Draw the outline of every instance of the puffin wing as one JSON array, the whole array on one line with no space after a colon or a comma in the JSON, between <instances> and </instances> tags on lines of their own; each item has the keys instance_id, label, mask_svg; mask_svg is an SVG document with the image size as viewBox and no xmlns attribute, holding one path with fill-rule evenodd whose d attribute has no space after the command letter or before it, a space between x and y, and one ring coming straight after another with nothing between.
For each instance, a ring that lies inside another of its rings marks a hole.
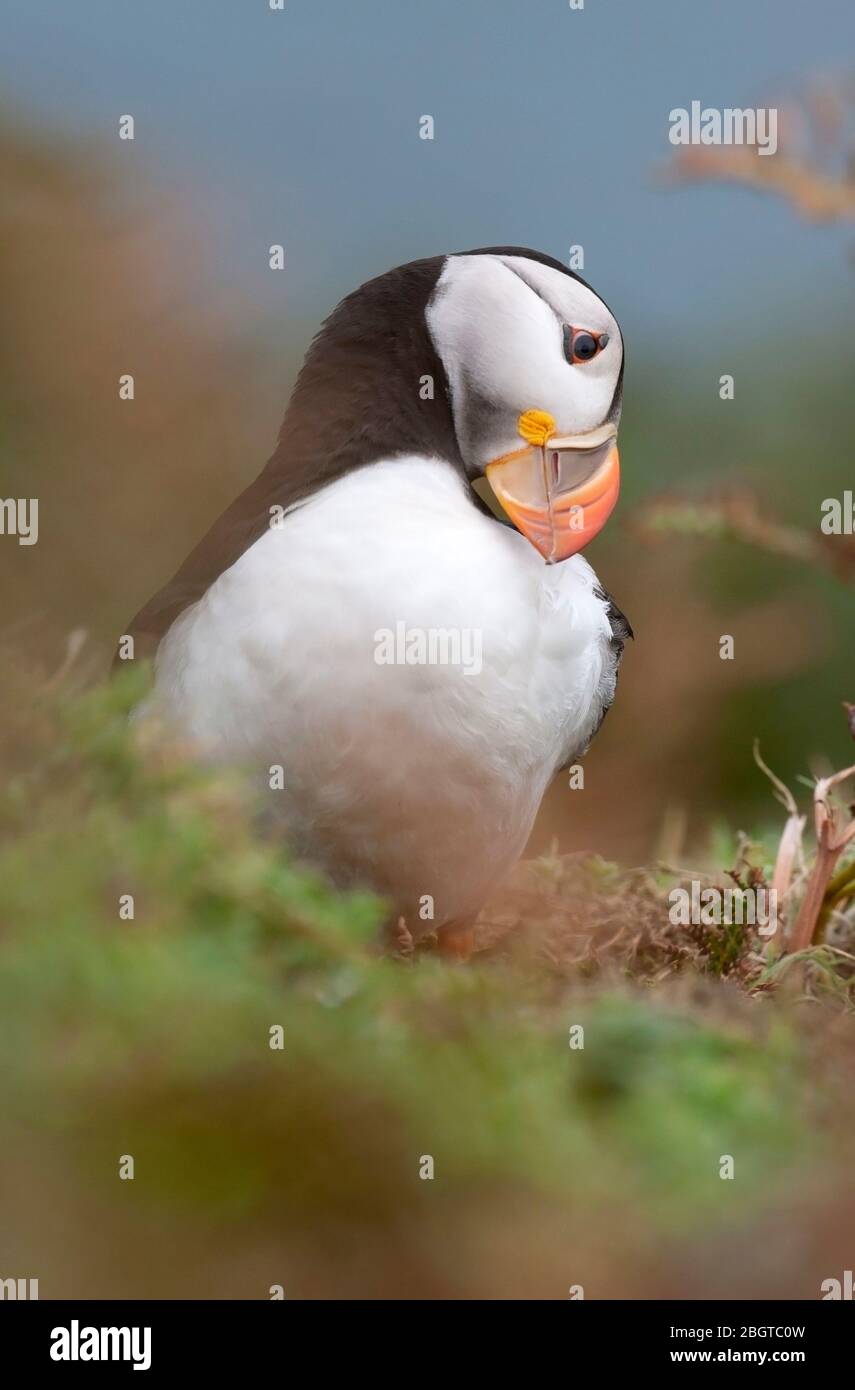
<instances>
[{"instance_id":1,"label":"puffin wing","mask_svg":"<svg viewBox=\"0 0 855 1390\"><path fill-rule=\"evenodd\" d=\"M606 603L606 610L612 633L612 644L619 661L626 641L634 638L634 632L629 621L623 612L619 609L611 595L602 585L597 585L596 594Z\"/></svg>"}]
</instances>

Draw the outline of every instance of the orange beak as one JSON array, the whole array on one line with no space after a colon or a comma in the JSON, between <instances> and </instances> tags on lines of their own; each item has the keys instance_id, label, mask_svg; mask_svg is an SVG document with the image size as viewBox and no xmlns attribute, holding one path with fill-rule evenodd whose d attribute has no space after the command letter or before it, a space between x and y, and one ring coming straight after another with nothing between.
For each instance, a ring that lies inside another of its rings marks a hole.
<instances>
[{"instance_id":1,"label":"orange beak","mask_svg":"<svg viewBox=\"0 0 855 1390\"><path fill-rule=\"evenodd\" d=\"M513 524L549 563L556 563L582 550L603 528L618 499L620 476L616 428L609 423L585 434L550 438L542 444L533 444L493 461L485 468L486 477L498 502Z\"/></svg>"}]
</instances>

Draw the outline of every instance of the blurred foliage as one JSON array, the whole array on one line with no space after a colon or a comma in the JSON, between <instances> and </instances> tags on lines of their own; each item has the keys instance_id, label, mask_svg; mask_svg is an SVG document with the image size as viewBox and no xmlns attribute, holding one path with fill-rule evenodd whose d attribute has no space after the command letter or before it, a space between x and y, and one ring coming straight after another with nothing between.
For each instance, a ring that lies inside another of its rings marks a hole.
<instances>
[{"instance_id":1,"label":"blurred foliage","mask_svg":"<svg viewBox=\"0 0 855 1390\"><path fill-rule=\"evenodd\" d=\"M0 495L40 498L40 534L37 546L0 545L0 586L16 594L15 610L5 609L21 643L43 650L70 628L84 625L109 651L127 619L179 564L215 517L256 473L271 451L296 362L294 342L271 345L248 321L239 292L218 280L199 252L206 244L204 214L145 184L138 185L83 145L20 135L10 122L0 124L0 174L5 192L0 214L0 293L4 306L0 344ZM119 399L119 377L134 376L134 400Z\"/></svg>"},{"instance_id":2,"label":"blurred foliage","mask_svg":"<svg viewBox=\"0 0 855 1390\"><path fill-rule=\"evenodd\" d=\"M852 161L852 140L855 129L855 86L851 75L817 74L799 89L774 97L777 139L774 153L749 145L690 145L673 151L669 162L662 171L665 180L675 183L721 182L738 184L758 192L782 198L795 213L814 222L855 221L855 172Z\"/></svg>"},{"instance_id":3,"label":"blurred foliage","mask_svg":"<svg viewBox=\"0 0 855 1390\"><path fill-rule=\"evenodd\" d=\"M359 1250L372 1249L374 1290L409 1295L434 1288L476 1296L492 1280L519 1281L507 1262L488 1272L490 1244L512 1211L528 1232L527 1292L546 1293L558 1252L555 1231L576 1231L556 1296L577 1279L604 1235L650 1251L667 1232L698 1238L709 1221L742 1223L787 1197L808 1164L816 1174L832 1163L833 1139L808 1122L820 1103L798 1025L786 1012L737 1003L726 991L710 1008L635 992L616 980L582 988L531 957L454 970L425 955L409 966L379 956L375 943L383 905L362 895L339 896L262 839L241 777L203 772L127 717L141 694L141 672L71 697L63 686L36 686L12 666L4 737L16 763L0 804L0 1045L7 1060L0 1081L5 1178L0 1221L3 1267L23 1268L41 1278L43 1296L112 1294L265 1296L269 1283L295 1281L293 1291L359 1295ZM475 1224L453 1272L443 1265L443 1242L469 1222ZM720 1155L736 1156L739 1183L719 1179ZM616 887L615 868L593 869L600 892ZM417 1176L424 1153L436 1160L434 1182ZM552 1212L553 1230L541 1248L541 1205ZM123 1154L135 1157L134 1181L117 1176ZM584 1026L585 1049L568 1046L568 1029ZM120 897L134 894L134 919L121 919ZM556 888L561 871L547 862L539 872ZM284 1049L268 1045L274 1025L284 1028Z\"/></svg>"}]
</instances>

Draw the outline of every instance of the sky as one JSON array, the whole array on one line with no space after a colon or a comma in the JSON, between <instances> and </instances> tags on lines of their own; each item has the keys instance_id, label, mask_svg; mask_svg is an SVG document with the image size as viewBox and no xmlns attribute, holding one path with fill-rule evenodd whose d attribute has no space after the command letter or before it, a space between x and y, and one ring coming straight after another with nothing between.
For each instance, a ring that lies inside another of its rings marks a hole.
<instances>
[{"instance_id":1,"label":"sky","mask_svg":"<svg viewBox=\"0 0 855 1390\"><path fill-rule=\"evenodd\" d=\"M842 271L853 230L805 225L778 201L724 186L663 189L656 171L668 154L668 114L673 107L769 105L815 74L853 70L855 6L838 0L719 0L713 5L672 0L586 0L582 11L558 0L284 0L284 11L270 11L269 0L43 0L4 0L8 66L4 81L4 107L48 134L90 140L114 161L131 161L136 186L167 189L190 205L205 224L204 258L214 274L241 287L260 315L316 320L359 282L409 258L489 244L524 244L566 259L572 244L584 246L586 279L615 307L625 332L643 350L646 335L688 347L710 323L747 310L766 328L789 334L804 316L839 312L855 280ZM278 241L286 247L285 287L272 297L266 247ZM119 144L118 117L134 114L137 139ZM419 117L434 117L435 140L419 140Z\"/></svg>"}]
</instances>

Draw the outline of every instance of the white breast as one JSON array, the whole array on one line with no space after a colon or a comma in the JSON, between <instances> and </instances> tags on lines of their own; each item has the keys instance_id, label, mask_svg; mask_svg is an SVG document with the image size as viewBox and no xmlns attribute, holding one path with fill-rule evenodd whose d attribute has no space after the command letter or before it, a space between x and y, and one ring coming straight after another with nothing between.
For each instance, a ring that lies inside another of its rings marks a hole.
<instances>
[{"instance_id":1,"label":"white breast","mask_svg":"<svg viewBox=\"0 0 855 1390\"><path fill-rule=\"evenodd\" d=\"M245 762L254 769L296 852L320 864L339 884L365 884L386 895L416 933L475 911L523 849L544 790L557 767L586 746L613 691L615 672L607 615L589 564L579 557L549 568L520 536L474 509L463 480L450 465L437 459L399 458L367 466L331 484L263 535L170 629L157 655L155 702L213 760ZM424 654L460 660L462 664L381 664L377 656ZM285 790L269 789L269 768L283 767Z\"/></svg>"}]
</instances>

